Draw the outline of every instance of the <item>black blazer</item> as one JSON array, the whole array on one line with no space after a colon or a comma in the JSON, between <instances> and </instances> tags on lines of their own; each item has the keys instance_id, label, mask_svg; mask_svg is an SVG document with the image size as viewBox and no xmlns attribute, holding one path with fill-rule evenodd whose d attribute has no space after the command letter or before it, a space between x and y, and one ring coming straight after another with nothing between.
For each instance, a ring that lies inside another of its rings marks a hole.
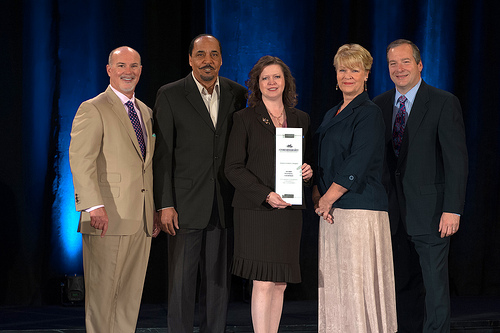
<instances>
[{"instance_id":1,"label":"black blazer","mask_svg":"<svg viewBox=\"0 0 500 333\"><path fill-rule=\"evenodd\" d=\"M382 183L385 127L381 111L377 105L370 101L367 93L363 92L352 100L337 116L336 114L343 101L328 111L325 115L322 123L317 131L318 141L318 160L317 183L320 194L324 195L333 183L340 185L349 190L334 203L333 207L347 209L362 209L384 211L388 210L387 197Z\"/></svg>"},{"instance_id":2,"label":"black blazer","mask_svg":"<svg viewBox=\"0 0 500 333\"><path fill-rule=\"evenodd\" d=\"M233 112L246 106L246 89L237 83L219 76L220 88L220 100L217 127L215 128L191 73L183 79L163 86L158 90L154 113L154 130L157 137L153 164L154 178L154 196L157 209L174 207L179 215L179 227L184 228L203 229L208 225L216 195L221 225L227 227L232 225L232 211L231 202L234 189L226 178L223 169L228 137L232 123Z\"/></svg>"},{"instance_id":3,"label":"black blazer","mask_svg":"<svg viewBox=\"0 0 500 333\"><path fill-rule=\"evenodd\" d=\"M438 232L440 218L443 212L462 214L464 206L468 167L468 163L464 124L459 100L451 93L432 87L422 81L410 113L404 135L399 157L395 156L392 144L392 119L395 95L395 88L376 97L374 101L382 109L386 126L386 172L384 182L389 198L389 210L392 234L396 232L399 219L403 221L409 235L420 235Z\"/></svg>"},{"instance_id":4,"label":"black blazer","mask_svg":"<svg viewBox=\"0 0 500 333\"><path fill-rule=\"evenodd\" d=\"M275 141L276 129L270 117L264 104L261 103L255 107L249 107L234 114L234 123L231 133L227 153L225 170L227 178L236 187L233 201L233 207L261 210L271 210L271 206L265 202L267 196L275 187ZM304 163L311 164L312 154L310 147L310 119L308 114L297 109L285 107L287 126L291 128L302 128L304 137L303 144ZM303 205L287 207L286 209L305 209L303 194Z\"/></svg>"}]
</instances>

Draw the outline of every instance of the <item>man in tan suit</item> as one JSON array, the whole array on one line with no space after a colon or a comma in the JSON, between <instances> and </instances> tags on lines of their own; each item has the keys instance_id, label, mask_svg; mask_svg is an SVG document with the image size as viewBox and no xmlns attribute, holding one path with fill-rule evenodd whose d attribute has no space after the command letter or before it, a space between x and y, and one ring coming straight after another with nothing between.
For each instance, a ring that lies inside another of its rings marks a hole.
<instances>
[{"instance_id":1,"label":"man in tan suit","mask_svg":"<svg viewBox=\"0 0 500 333\"><path fill-rule=\"evenodd\" d=\"M107 72L110 78L110 86L100 95L81 104L73 121L69 154L75 192L76 209L81 212L78 231L82 233L83 245L83 260L86 292L85 297L86 326L87 332L134 332L136 326L151 243L151 236L156 237L160 230L153 221L154 214L152 160L155 143L155 138L152 131L152 110L136 98L134 92L142 70L140 54L131 48L123 46L110 52Z\"/></svg>"}]
</instances>

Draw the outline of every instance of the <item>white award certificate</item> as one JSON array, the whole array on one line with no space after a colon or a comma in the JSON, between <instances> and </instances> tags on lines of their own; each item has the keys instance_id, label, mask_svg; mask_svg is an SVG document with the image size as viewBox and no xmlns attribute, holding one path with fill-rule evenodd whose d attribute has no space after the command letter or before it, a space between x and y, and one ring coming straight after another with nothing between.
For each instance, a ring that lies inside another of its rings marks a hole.
<instances>
[{"instance_id":1,"label":"white award certificate","mask_svg":"<svg viewBox=\"0 0 500 333\"><path fill-rule=\"evenodd\" d=\"M302 186L303 184L301 166L302 166L302 148L303 132L302 128L276 128L276 168L275 179L276 183L275 192L279 194L285 202L295 205L302 205Z\"/></svg>"}]
</instances>

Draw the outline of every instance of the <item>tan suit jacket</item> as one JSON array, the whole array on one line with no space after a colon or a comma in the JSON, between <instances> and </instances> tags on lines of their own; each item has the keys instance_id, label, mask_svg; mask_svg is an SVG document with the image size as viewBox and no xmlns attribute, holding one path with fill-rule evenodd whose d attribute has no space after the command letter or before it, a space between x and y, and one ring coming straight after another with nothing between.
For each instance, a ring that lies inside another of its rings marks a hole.
<instances>
[{"instance_id":1,"label":"tan suit jacket","mask_svg":"<svg viewBox=\"0 0 500 333\"><path fill-rule=\"evenodd\" d=\"M73 122L69 152L70 163L75 191L76 208L81 214L78 231L84 234L91 234L100 235L102 231L90 226L90 214L82 210L99 205L104 205L109 219L107 235L131 235L136 233L143 224L145 216L148 236L152 234L154 208L153 189L152 157L156 140L152 130L152 110L136 98L136 105L140 111L147 135L146 152L146 158L142 158L137 138L126 110L117 95L108 87L106 91L94 98L82 103L79 108Z\"/></svg>"}]
</instances>

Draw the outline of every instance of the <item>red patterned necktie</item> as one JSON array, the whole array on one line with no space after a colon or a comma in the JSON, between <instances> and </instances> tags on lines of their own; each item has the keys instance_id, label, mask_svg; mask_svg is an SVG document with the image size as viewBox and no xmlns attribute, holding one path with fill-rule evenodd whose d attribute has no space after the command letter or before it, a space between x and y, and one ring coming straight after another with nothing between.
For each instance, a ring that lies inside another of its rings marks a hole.
<instances>
[{"instance_id":1,"label":"red patterned necktie","mask_svg":"<svg viewBox=\"0 0 500 333\"><path fill-rule=\"evenodd\" d=\"M130 119L136 135L138 140L142 155L143 159L145 156L146 152L144 139L142 130L141 125L134 107L133 102L129 101L124 104L127 106L128 110L128 115Z\"/></svg>"},{"instance_id":2,"label":"red patterned necktie","mask_svg":"<svg viewBox=\"0 0 500 333\"><path fill-rule=\"evenodd\" d=\"M407 99L403 94L398 99L400 106L395 119L393 129L393 145L396 156L399 156L399 154L403 138L403 136L406 124L405 122L406 112L406 108L405 103Z\"/></svg>"}]
</instances>

